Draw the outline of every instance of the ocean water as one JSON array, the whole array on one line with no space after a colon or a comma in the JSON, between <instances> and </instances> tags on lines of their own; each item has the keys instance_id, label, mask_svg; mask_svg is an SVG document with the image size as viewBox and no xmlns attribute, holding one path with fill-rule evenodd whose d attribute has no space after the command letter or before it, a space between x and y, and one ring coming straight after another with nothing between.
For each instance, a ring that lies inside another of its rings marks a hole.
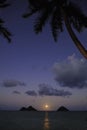
<instances>
[{"instance_id":1,"label":"ocean water","mask_svg":"<svg viewBox=\"0 0 87 130\"><path fill-rule=\"evenodd\" d=\"M0 111L0 130L87 130L87 112L31 112L15 111Z\"/></svg>"}]
</instances>

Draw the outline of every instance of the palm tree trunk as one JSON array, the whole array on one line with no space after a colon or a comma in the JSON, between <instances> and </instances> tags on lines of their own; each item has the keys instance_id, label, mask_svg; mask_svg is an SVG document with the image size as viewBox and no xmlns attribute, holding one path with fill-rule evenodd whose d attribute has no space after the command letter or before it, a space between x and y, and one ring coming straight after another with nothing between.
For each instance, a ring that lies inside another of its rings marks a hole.
<instances>
[{"instance_id":1,"label":"palm tree trunk","mask_svg":"<svg viewBox=\"0 0 87 130\"><path fill-rule=\"evenodd\" d=\"M75 34L74 31L73 31L69 21L66 14L65 14L64 10L62 10L64 17L65 24L69 34L74 42L74 43L79 50L82 55L87 59L87 50L85 48L78 39Z\"/></svg>"}]
</instances>

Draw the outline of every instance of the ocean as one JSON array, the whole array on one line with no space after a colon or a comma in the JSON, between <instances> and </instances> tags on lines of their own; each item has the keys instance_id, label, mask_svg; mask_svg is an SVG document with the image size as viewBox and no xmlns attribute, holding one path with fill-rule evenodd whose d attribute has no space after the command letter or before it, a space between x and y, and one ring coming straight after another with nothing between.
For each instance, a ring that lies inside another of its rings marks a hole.
<instances>
[{"instance_id":1,"label":"ocean","mask_svg":"<svg viewBox=\"0 0 87 130\"><path fill-rule=\"evenodd\" d=\"M35 112L19 111L0 111L0 130L87 130L87 112Z\"/></svg>"}]
</instances>

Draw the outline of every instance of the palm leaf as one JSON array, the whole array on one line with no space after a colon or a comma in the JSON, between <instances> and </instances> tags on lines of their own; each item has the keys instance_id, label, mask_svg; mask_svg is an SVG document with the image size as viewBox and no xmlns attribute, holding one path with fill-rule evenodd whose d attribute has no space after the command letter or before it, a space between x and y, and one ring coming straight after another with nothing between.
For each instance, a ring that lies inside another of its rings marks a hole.
<instances>
[{"instance_id":1,"label":"palm leaf","mask_svg":"<svg viewBox=\"0 0 87 130\"><path fill-rule=\"evenodd\" d=\"M21 16L24 18L28 18L29 17L38 11L37 9L33 9L28 13L26 13Z\"/></svg>"},{"instance_id":2,"label":"palm leaf","mask_svg":"<svg viewBox=\"0 0 87 130\"><path fill-rule=\"evenodd\" d=\"M44 10L41 10L40 15L37 19L35 24L34 27L35 32L37 33L41 32L44 26L51 14L52 10L49 6L46 7L42 9Z\"/></svg>"},{"instance_id":3,"label":"palm leaf","mask_svg":"<svg viewBox=\"0 0 87 130\"><path fill-rule=\"evenodd\" d=\"M48 1L46 0L45 1L41 0L28 0L29 3L28 8L29 9L28 13L23 14L23 17L26 18L30 17L32 15L38 11L42 10L48 3Z\"/></svg>"},{"instance_id":4,"label":"palm leaf","mask_svg":"<svg viewBox=\"0 0 87 130\"><path fill-rule=\"evenodd\" d=\"M4 22L0 17L0 24L4 23Z\"/></svg>"},{"instance_id":5,"label":"palm leaf","mask_svg":"<svg viewBox=\"0 0 87 130\"><path fill-rule=\"evenodd\" d=\"M81 9L76 5L75 4L70 2L68 6L66 8L67 15L69 19L70 23L72 23L73 27L79 32L81 31L83 27L87 27L87 18L83 13Z\"/></svg>"},{"instance_id":6,"label":"palm leaf","mask_svg":"<svg viewBox=\"0 0 87 130\"><path fill-rule=\"evenodd\" d=\"M9 41L7 42L11 42L11 38L10 37L12 36L10 32L9 32L7 28L3 27L0 25L0 34L1 34Z\"/></svg>"},{"instance_id":7,"label":"palm leaf","mask_svg":"<svg viewBox=\"0 0 87 130\"><path fill-rule=\"evenodd\" d=\"M51 27L53 36L55 41L57 41L58 34L63 31L63 24L62 19L63 21L60 10L58 9L56 9L53 14L52 20L51 23Z\"/></svg>"},{"instance_id":8,"label":"palm leaf","mask_svg":"<svg viewBox=\"0 0 87 130\"><path fill-rule=\"evenodd\" d=\"M41 8L47 4L48 2L48 0L28 0L30 6L34 8Z\"/></svg>"},{"instance_id":9,"label":"palm leaf","mask_svg":"<svg viewBox=\"0 0 87 130\"><path fill-rule=\"evenodd\" d=\"M0 0L0 4L2 4L6 2L8 0Z\"/></svg>"},{"instance_id":10,"label":"palm leaf","mask_svg":"<svg viewBox=\"0 0 87 130\"><path fill-rule=\"evenodd\" d=\"M11 34L8 30L8 29L2 26L4 22L0 17L0 34L4 36L8 41L9 42L11 42ZM7 0L0 0L0 8L4 8L9 6L10 4L5 2L7 2Z\"/></svg>"},{"instance_id":11,"label":"palm leaf","mask_svg":"<svg viewBox=\"0 0 87 130\"><path fill-rule=\"evenodd\" d=\"M10 4L0 4L0 8L4 8L10 6Z\"/></svg>"},{"instance_id":12,"label":"palm leaf","mask_svg":"<svg viewBox=\"0 0 87 130\"><path fill-rule=\"evenodd\" d=\"M7 2L7 0L0 0L0 8L4 8L10 6L10 4L5 2Z\"/></svg>"}]
</instances>

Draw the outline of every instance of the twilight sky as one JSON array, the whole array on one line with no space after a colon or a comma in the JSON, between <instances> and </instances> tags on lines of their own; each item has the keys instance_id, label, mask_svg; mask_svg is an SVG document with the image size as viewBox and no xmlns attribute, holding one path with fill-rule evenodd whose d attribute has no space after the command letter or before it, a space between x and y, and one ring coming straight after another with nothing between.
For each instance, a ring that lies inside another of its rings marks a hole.
<instances>
[{"instance_id":1,"label":"twilight sky","mask_svg":"<svg viewBox=\"0 0 87 130\"><path fill-rule=\"evenodd\" d=\"M59 36L57 44L55 43L52 37L51 31L48 24L44 29L42 33L38 35L35 34L33 30L33 24L35 17L32 17L28 19L23 19L21 15L27 12L27 0L14 0L16 1L8 0L12 5L7 8L0 11L0 16L5 20L5 24L9 29L12 33L12 40L11 45L7 43L6 39L0 36L0 109L18 109L23 106L27 106L31 105L36 108L40 110L45 110L44 105L48 104L50 110L56 110L59 106L63 105L67 107L72 110L87 110L87 60L84 59L77 49L73 43L66 30ZM81 33L77 35L80 40L84 45L87 49L87 29ZM85 13L87 13L86 7L82 2L82 6Z\"/></svg>"}]
</instances>

